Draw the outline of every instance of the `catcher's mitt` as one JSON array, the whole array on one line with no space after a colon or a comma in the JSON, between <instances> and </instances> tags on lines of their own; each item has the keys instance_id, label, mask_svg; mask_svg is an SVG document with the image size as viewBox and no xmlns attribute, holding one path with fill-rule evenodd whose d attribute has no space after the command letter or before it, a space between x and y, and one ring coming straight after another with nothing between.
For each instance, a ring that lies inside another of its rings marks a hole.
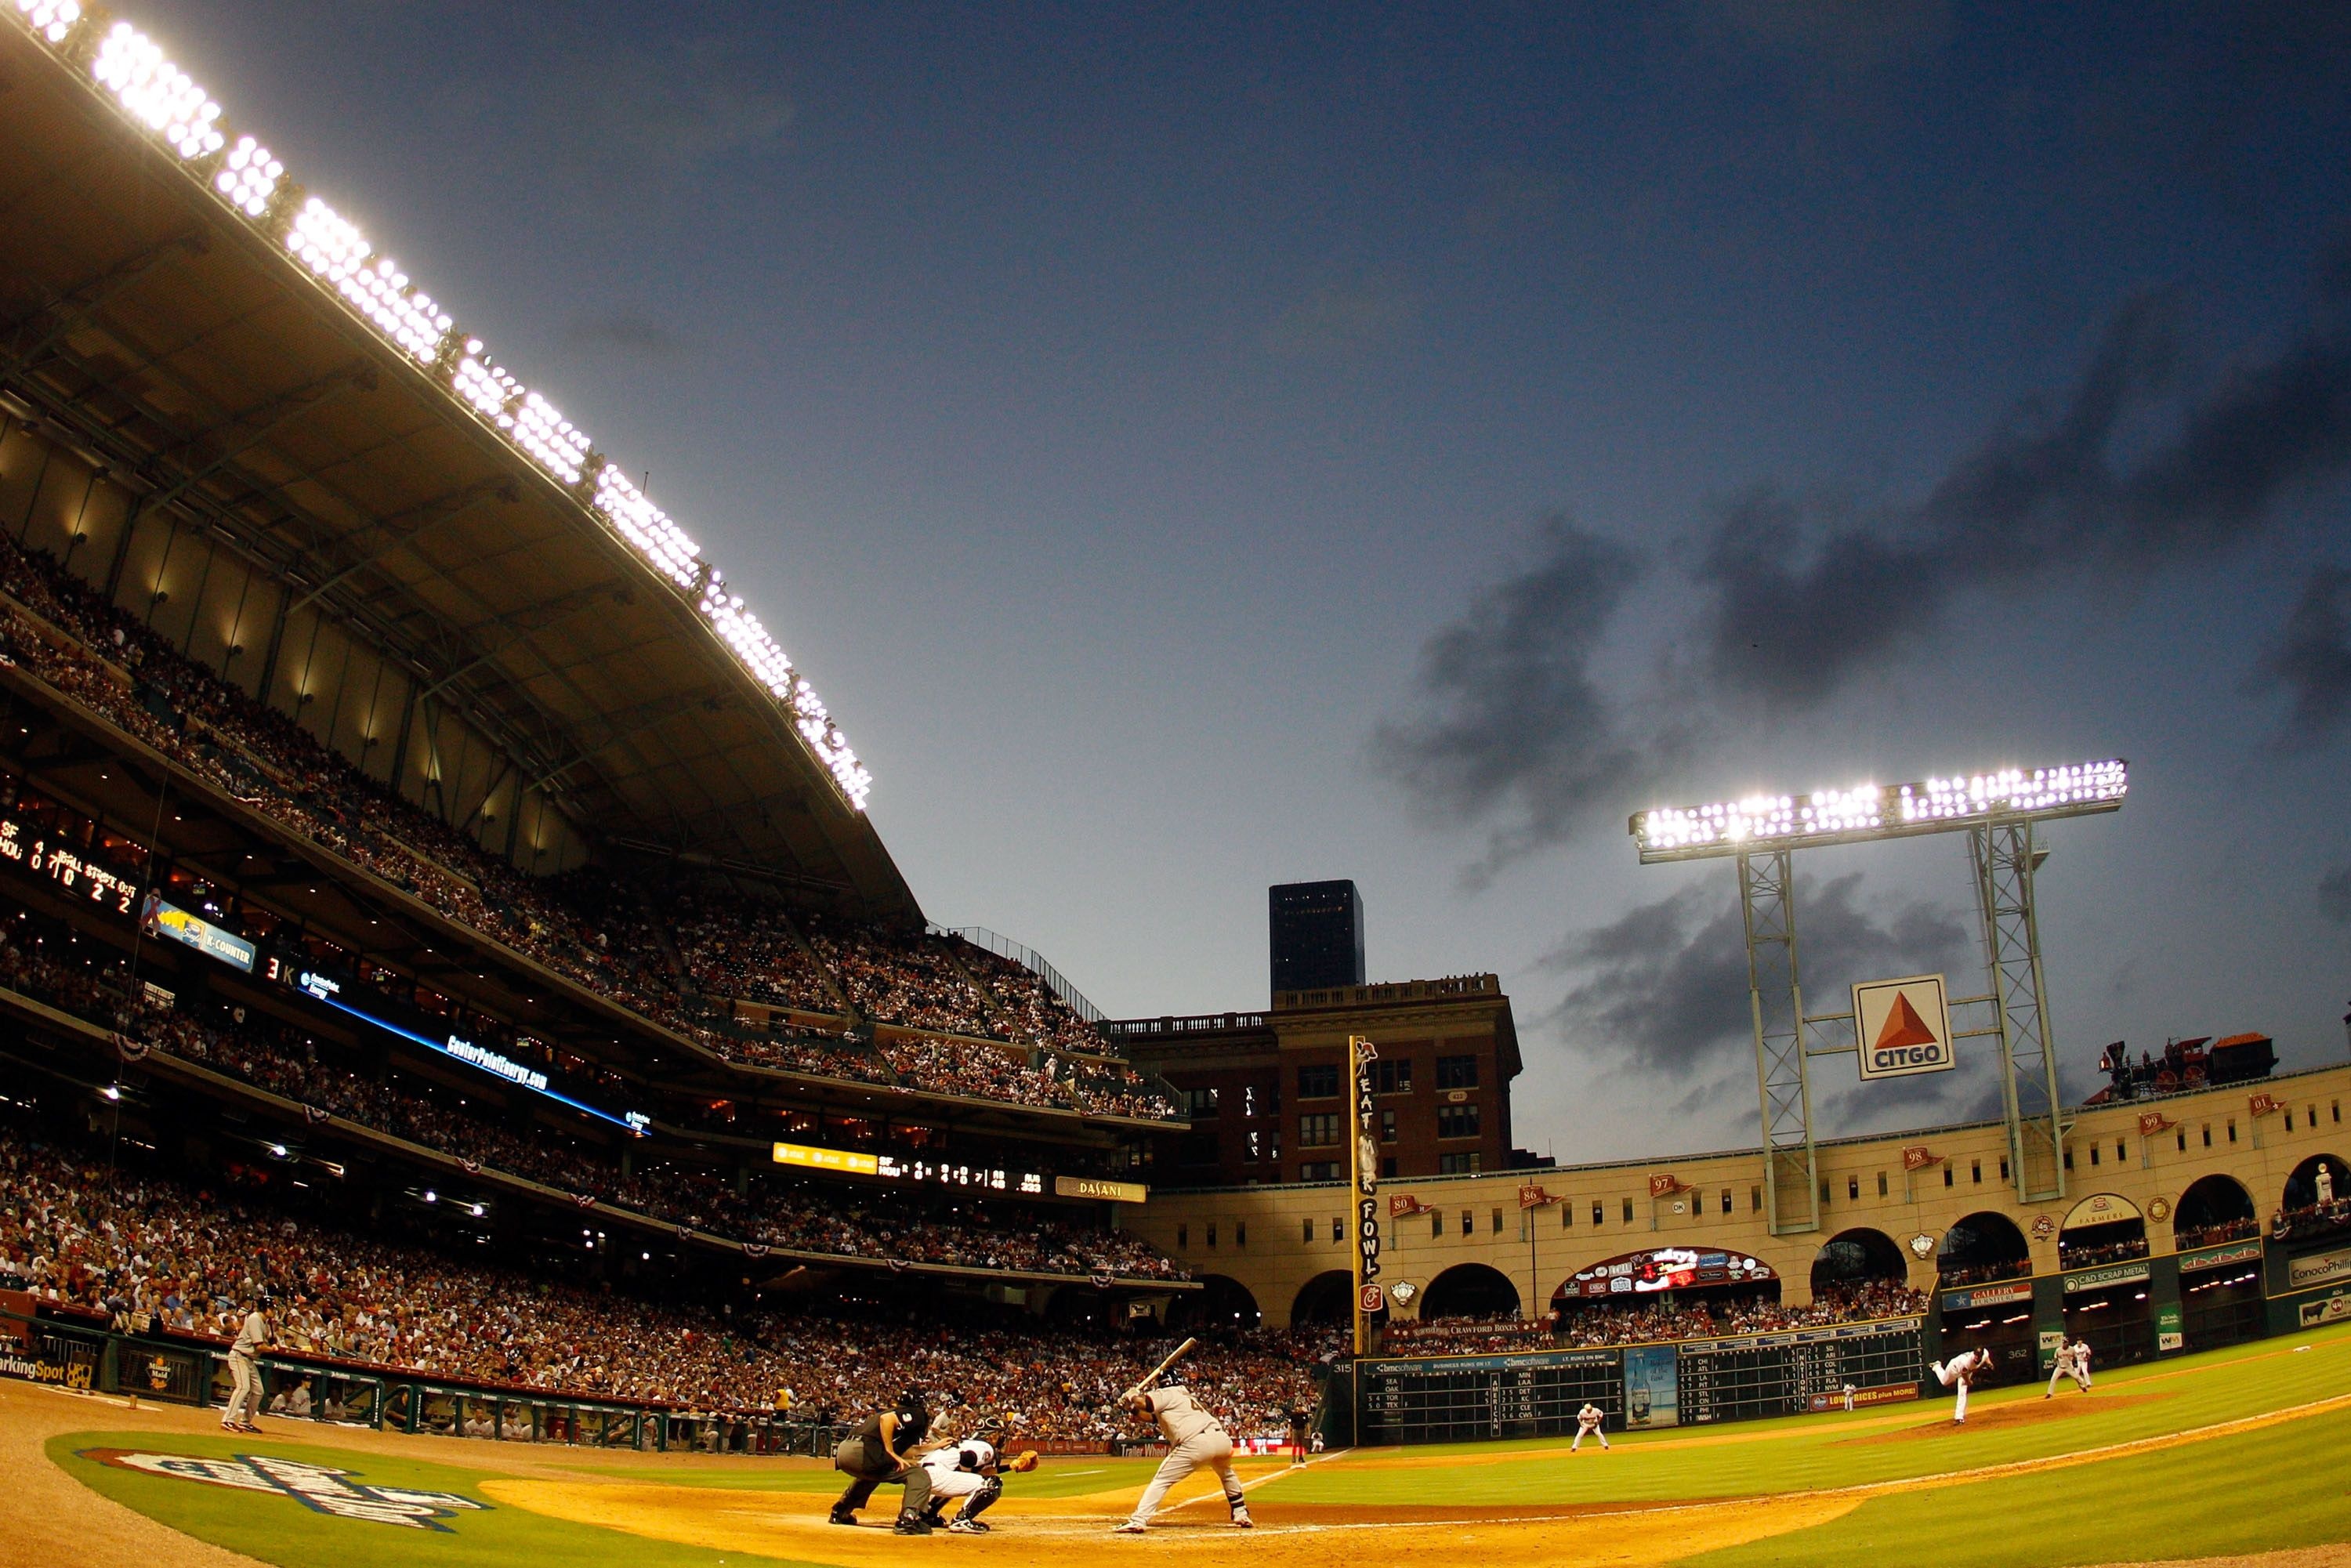
<instances>
[{"instance_id":1,"label":"catcher's mitt","mask_svg":"<svg viewBox=\"0 0 2351 1568\"><path fill-rule=\"evenodd\" d=\"M1024 1450L1014 1459L1011 1469L1018 1473L1025 1473L1035 1470L1040 1462L1040 1457L1035 1450Z\"/></svg>"}]
</instances>

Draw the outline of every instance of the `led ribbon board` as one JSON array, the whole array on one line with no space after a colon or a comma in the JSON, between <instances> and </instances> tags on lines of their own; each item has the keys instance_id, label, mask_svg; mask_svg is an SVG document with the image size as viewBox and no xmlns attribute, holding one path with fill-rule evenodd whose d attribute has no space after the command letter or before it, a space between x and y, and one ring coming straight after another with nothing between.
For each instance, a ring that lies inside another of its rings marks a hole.
<instances>
[{"instance_id":1,"label":"led ribbon board","mask_svg":"<svg viewBox=\"0 0 2351 1568\"><path fill-rule=\"evenodd\" d=\"M550 1087L548 1074L454 1034L438 1040L356 1008L340 999L341 983L330 977L304 969L297 976L295 988L315 1000L387 1032L616 1126L637 1137L647 1135L651 1120L644 1113L632 1112L616 1115L580 1102Z\"/></svg>"},{"instance_id":2,"label":"led ribbon board","mask_svg":"<svg viewBox=\"0 0 2351 1568\"><path fill-rule=\"evenodd\" d=\"M2120 758L2029 769L2012 768L1882 787L1870 783L1795 796L1763 795L1688 808L1659 807L1634 814L1628 822L1642 863L1733 855L1757 850L1792 850L1961 830L2002 819L2070 817L2119 810L2127 789L2127 764Z\"/></svg>"}]
</instances>

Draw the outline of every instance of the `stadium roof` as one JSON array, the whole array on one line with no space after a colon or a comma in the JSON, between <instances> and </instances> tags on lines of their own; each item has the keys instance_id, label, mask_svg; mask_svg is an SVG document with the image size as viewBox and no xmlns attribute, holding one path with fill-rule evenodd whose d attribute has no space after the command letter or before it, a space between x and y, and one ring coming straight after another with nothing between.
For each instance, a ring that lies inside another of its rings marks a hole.
<instances>
[{"instance_id":1,"label":"stadium roof","mask_svg":"<svg viewBox=\"0 0 2351 1568\"><path fill-rule=\"evenodd\" d=\"M139 34L59 0L0 1L0 387L152 509L167 507L256 561L411 671L418 690L476 724L599 838L770 871L877 917L918 919L913 895L862 808L870 779L814 692L692 543L538 393L527 390L353 229L303 190Z\"/></svg>"}]
</instances>

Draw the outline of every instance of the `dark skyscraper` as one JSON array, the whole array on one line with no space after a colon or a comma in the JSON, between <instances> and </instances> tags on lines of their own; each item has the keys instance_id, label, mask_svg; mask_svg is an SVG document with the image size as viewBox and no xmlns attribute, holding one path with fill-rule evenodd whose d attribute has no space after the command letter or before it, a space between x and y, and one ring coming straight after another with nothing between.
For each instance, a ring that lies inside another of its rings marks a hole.
<instances>
[{"instance_id":1,"label":"dark skyscraper","mask_svg":"<svg viewBox=\"0 0 2351 1568\"><path fill-rule=\"evenodd\" d=\"M1271 988L1275 992L1363 985L1365 977L1363 902L1354 883L1349 880L1274 885L1269 891Z\"/></svg>"}]
</instances>

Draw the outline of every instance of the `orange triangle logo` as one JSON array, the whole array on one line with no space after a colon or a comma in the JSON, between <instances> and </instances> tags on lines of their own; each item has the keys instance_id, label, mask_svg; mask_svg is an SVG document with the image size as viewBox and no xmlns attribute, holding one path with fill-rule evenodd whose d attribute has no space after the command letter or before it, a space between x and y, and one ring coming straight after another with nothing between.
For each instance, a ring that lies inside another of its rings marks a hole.
<instances>
[{"instance_id":1,"label":"orange triangle logo","mask_svg":"<svg viewBox=\"0 0 2351 1568\"><path fill-rule=\"evenodd\" d=\"M1897 1048L1936 1044L1938 1038L1911 1005L1907 994L1897 992L1894 1007L1887 1015L1875 1043L1876 1049Z\"/></svg>"}]
</instances>

